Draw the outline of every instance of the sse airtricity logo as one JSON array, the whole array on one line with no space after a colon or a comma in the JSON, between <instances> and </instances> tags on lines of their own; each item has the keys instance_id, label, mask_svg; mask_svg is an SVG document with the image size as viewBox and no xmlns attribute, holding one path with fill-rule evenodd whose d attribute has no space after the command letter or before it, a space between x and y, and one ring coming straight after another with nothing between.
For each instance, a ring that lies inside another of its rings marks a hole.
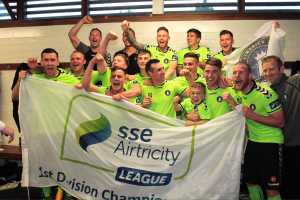
<instances>
[{"instance_id":1,"label":"sse airtricity logo","mask_svg":"<svg viewBox=\"0 0 300 200\"><path fill-rule=\"evenodd\" d=\"M75 131L77 139L82 149L86 150L87 151L88 146L99 143L103 142L108 139L111 135L112 131L111 129L111 125L109 121L105 116L101 114L101 116L97 119L83 122L79 124Z\"/></svg>"}]
</instances>

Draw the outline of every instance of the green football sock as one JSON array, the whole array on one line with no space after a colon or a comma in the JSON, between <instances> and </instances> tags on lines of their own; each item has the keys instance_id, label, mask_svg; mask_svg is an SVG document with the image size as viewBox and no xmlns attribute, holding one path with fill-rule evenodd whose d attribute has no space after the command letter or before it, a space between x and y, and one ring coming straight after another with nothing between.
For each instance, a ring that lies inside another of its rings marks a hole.
<instances>
[{"instance_id":1,"label":"green football sock","mask_svg":"<svg viewBox=\"0 0 300 200\"><path fill-rule=\"evenodd\" d=\"M268 196L267 200L282 200L280 195L275 195L277 196L269 197Z\"/></svg>"},{"instance_id":2,"label":"green football sock","mask_svg":"<svg viewBox=\"0 0 300 200\"><path fill-rule=\"evenodd\" d=\"M51 191L52 193L51 188L52 187L46 187L42 188L43 197L46 199L50 198L51 196Z\"/></svg>"},{"instance_id":3,"label":"green football sock","mask_svg":"<svg viewBox=\"0 0 300 200\"><path fill-rule=\"evenodd\" d=\"M247 185L247 186L249 193L250 200L264 200L264 197L263 192L260 186L258 185L250 185L252 186Z\"/></svg>"}]
</instances>

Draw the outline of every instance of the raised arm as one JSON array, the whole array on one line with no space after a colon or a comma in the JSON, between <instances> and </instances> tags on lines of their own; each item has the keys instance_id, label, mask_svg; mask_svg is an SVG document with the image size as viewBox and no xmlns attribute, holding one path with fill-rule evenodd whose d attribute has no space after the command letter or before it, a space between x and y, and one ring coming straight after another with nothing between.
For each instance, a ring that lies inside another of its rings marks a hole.
<instances>
[{"instance_id":1,"label":"raised arm","mask_svg":"<svg viewBox=\"0 0 300 200\"><path fill-rule=\"evenodd\" d=\"M86 70L85 71L82 81L82 86L86 91L93 92L98 92L98 87L92 84L91 83L91 78L93 70L94 65L96 64L98 68L99 73L104 73L106 69L106 64L104 59L102 55L101 54L97 54L97 55L93 57L90 61Z\"/></svg>"},{"instance_id":2,"label":"raised arm","mask_svg":"<svg viewBox=\"0 0 300 200\"><path fill-rule=\"evenodd\" d=\"M83 18L78 21L78 23L73 26L70 30L68 34L70 40L72 44L75 49L77 48L80 42L80 40L77 35L81 28L84 24L90 24L94 21L93 20L90 16L84 16Z\"/></svg>"},{"instance_id":3,"label":"raised arm","mask_svg":"<svg viewBox=\"0 0 300 200\"><path fill-rule=\"evenodd\" d=\"M145 45L141 43L139 43L136 39L134 35L130 30L129 32L129 22L126 20L125 20L121 23L121 27L122 29L125 33L128 38L129 42L136 48L142 50L140 49L144 49Z\"/></svg>"},{"instance_id":4,"label":"raised arm","mask_svg":"<svg viewBox=\"0 0 300 200\"><path fill-rule=\"evenodd\" d=\"M173 75L176 74L177 61L174 60L169 63L169 68L166 70L165 77L167 80L171 78L172 78Z\"/></svg>"},{"instance_id":5,"label":"raised arm","mask_svg":"<svg viewBox=\"0 0 300 200\"><path fill-rule=\"evenodd\" d=\"M18 79L15 85L12 90L11 100L12 99L14 101L18 101L19 99L19 92L20 84L21 80L25 78L28 74L28 71L22 70L21 70L18 75ZM39 65L38 66L38 62L36 58L29 58L27 62L27 64L30 70L33 71L37 69Z\"/></svg>"},{"instance_id":6,"label":"raised arm","mask_svg":"<svg viewBox=\"0 0 300 200\"><path fill-rule=\"evenodd\" d=\"M106 55L107 53L107 48L110 41L117 40L118 38L117 34L111 31L110 31L101 42L100 47L100 52L102 55Z\"/></svg>"}]
</instances>

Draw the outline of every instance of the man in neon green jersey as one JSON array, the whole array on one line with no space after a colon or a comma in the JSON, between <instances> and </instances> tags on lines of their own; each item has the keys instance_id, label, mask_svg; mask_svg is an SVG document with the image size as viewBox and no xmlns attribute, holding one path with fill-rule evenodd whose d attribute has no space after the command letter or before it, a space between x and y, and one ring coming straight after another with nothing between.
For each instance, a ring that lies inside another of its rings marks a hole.
<instances>
[{"instance_id":1,"label":"man in neon green jersey","mask_svg":"<svg viewBox=\"0 0 300 200\"><path fill-rule=\"evenodd\" d=\"M269 87L264 84L259 84L252 80L250 68L246 63L239 63L234 66L233 73L234 88L239 92L237 92L238 100L243 106L242 112L246 118L246 123L248 128L249 136L244 159L245 171L245 179L249 192L250 200L260 200L265 199L260 185L266 190L267 200L281 200L279 189L279 147L283 142L284 138L281 129L284 125L284 117L278 97L278 95ZM233 107L234 105L233 98L230 96L224 97Z\"/></svg>"},{"instance_id":2,"label":"man in neon green jersey","mask_svg":"<svg viewBox=\"0 0 300 200\"><path fill-rule=\"evenodd\" d=\"M59 59L57 51L51 48L45 48L41 53L41 67L43 71L43 73L33 73L32 75L39 78L44 79L51 80L67 84L74 85L80 83L79 79L78 79L72 74L63 69L59 68L58 69L59 63ZM18 81L12 91L12 98L14 99L18 99L19 97L19 93L20 81L28 75L28 72L24 71L20 71ZM37 59L33 58L29 58L31 59L28 59L28 65L33 69L38 67L38 64Z\"/></svg>"},{"instance_id":3,"label":"man in neon green jersey","mask_svg":"<svg viewBox=\"0 0 300 200\"><path fill-rule=\"evenodd\" d=\"M198 54L192 53L194 52L189 52L188 54L187 52L184 56L183 68L182 68L179 73L181 75L176 79L181 80L184 82L181 84L185 84L186 86L190 85L189 80L191 80L194 82L205 82L203 75L203 71L200 67L199 69L199 59ZM190 78L185 78L188 76ZM199 70L201 70L200 74L199 71Z\"/></svg>"},{"instance_id":4,"label":"man in neon green jersey","mask_svg":"<svg viewBox=\"0 0 300 200\"><path fill-rule=\"evenodd\" d=\"M58 54L55 49L49 48L47 48L42 51L41 56L41 64L43 68L44 73L36 74L32 75L39 78L51 80L63 83L68 84L74 85L80 82L75 76L63 69L59 68L58 69L59 63L59 59Z\"/></svg>"},{"instance_id":5,"label":"man in neon green jersey","mask_svg":"<svg viewBox=\"0 0 300 200\"><path fill-rule=\"evenodd\" d=\"M228 30L222 30L220 33L220 41L219 41L221 49L218 53L213 56L223 62L224 62L224 56L229 55L233 52L236 48L233 47L234 40L232 32Z\"/></svg>"},{"instance_id":6,"label":"man in neon green jersey","mask_svg":"<svg viewBox=\"0 0 300 200\"><path fill-rule=\"evenodd\" d=\"M72 74L63 69L59 68L58 69L59 63L59 58L58 54L56 50L51 48L45 48L41 53L41 64L43 71L43 73L36 73L32 75L35 77L55 81L66 84L73 85L80 83L79 79L78 79ZM43 193L44 199L54 199L55 197L56 191L56 187L44 187L46 188L41 188L43 189ZM20 81L18 81L13 90L12 97L15 98L19 98L15 95L19 95L19 91ZM29 68L35 68L39 65L36 59L29 59L29 61L28 65L32 67ZM26 77L27 74L26 71L21 71L19 75L20 80ZM70 195L66 194L65 195L68 199Z\"/></svg>"},{"instance_id":7,"label":"man in neon green jersey","mask_svg":"<svg viewBox=\"0 0 300 200\"><path fill-rule=\"evenodd\" d=\"M86 62L85 58L83 53L76 50L72 52L70 60L70 69L69 67L70 73L71 73L81 81L83 77L84 71L84 66Z\"/></svg>"},{"instance_id":8,"label":"man in neon green jersey","mask_svg":"<svg viewBox=\"0 0 300 200\"><path fill-rule=\"evenodd\" d=\"M211 51L207 47L203 46L200 46L201 34L201 33L198 29L192 28L187 31L187 41L188 47L182 49L178 51L177 50L178 63L178 67L179 69L183 67L184 57L185 54L191 52L197 54L199 58L199 67L204 67L207 60L211 55Z\"/></svg>"},{"instance_id":9,"label":"man in neon green jersey","mask_svg":"<svg viewBox=\"0 0 300 200\"><path fill-rule=\"evenodd\" d=\"M216 118L229 112L232 110L231 108L226 101L223 100L223 94L227 92L228 93L232 93L232 89L229 87L220 87L220 83L222 75L222 62L219 60L214 58L210 58L206 63L204 71L204 75L206 83L207 88L206 89L206 98L207 104L209 108L211 111L212 119Z\"/></svg>"},{"instance_id":10,"label":"man in neon green jersey","mask_svg":"<svg viewBox=\"0 0 300 200\"><path fill-rule=\"evenodd\" d=\"M174 118L176 117L176 113L173 106L173 100L176 95L182 95L187 96L186 92L187 86L182 86L180 81L175 80L165 80L165 73L162 65L161 65L159 60L155 59L151 59L146 65L146 71L150 79L142 85L140 86L137 85L128 91L112 96L116 100L127 99L136 96L141 95L143 100L141 106L145 108L149 109L153 111L169 117Z\"/></svg>"},{"instance_id":11,"label":"man in neon green jersey","mask_svg":"<svg viewBox=\"0 0 300 200\"><path fill-rule=\"evenodd\" d=\"M139 73L137 73L134 75L134 79L130 82L133 84L143 84L145 79L146 80L149 79L148 75L145 68L146 68L146 63L149 61L151 57L151 53L147 50L140 50L138 53L137 59L137 63L139 68Z\"/></svg>"},{"instance_id":12,"label":"man in neon green jersey","mask_svg":"<svg viewBox=\"0 0 300 200\"><path fill-rule=\"evenodd\" d=\"M166 70L165 77L167 79L171 79L175 77L176 76L177 58L175 50L174 50L168 46L168 43L170 38L168 29L165 27L159 27L157 30L157 45L145 45L137 42L135 38L129 30L129 25L128 21L124 20L121 25L123 31L127 34L129 42L138 49L145 49L151 52L151 59L158 59L161 63L163 65L165 72Z\"/></svg>"}]
</instances>

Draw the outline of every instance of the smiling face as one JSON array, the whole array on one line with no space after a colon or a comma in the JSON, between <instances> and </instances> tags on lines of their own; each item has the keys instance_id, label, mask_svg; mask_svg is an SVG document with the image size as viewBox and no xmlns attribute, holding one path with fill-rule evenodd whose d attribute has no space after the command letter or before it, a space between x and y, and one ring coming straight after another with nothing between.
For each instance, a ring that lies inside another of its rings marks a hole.
<instances>
[{"instance_id":1,"label":"smiling face","mask_svg":"<svg viewBox=\"0 0 300 200\"><path fill-rule=\"evenodd\" d=\"M188 47L193 47L199 45L200 39L201 38L197 37L197 34L193 32L188 32L187 35L187 41Z\"/></svg>"},{"instance_id":2,"label":"smiling face","mask_svg":"<svg viewBox=\"0 0 300 200\"><path fill-rule=\"evenodd\" d=\"M233 41L234 43L233 37L229 34L224 34L220 36L220 45L222 50L226 55L231 53L232 51Z\"/></svg>"},{"instance_id":3,"label":"smiling face","mask_svg":"<svg viewBox=\"0 0 300 200\"><path fill-rule=\"evenodd\" d=\"M111 83L111 87L113 91L122 91L123 89L124 84L126 79L126 76L124 71L120 69L115 69L112 73L110 81Z\"/></svg>"},{"instance_id":4,"label":"smiling face","mask_svg":"<svg viewBox=\"0 0 300 200\"><path fill-rule=\"evenodd\" d=\"M218 86L218 83L221 75L221 71L217 66L206 64L205 67L204 72L204 76L206 80L207 86L210 88L214 88Z\"/></svg>"},{"instance_id":5,"label":"smiling face","mask_svg":"<svg viewBox=\"0 0 300 200\"><path fill-rule=\"evenodd\" d=\"M279 66L277 62L274 60L273 60L270 59L265 62L262 63L262 67L263 75L266 80L272 84L278 83L279 82L281 77L282 77L283 71L283 66Z\"/></svg>"},{"instance_id":6,"label":"smiling face","mask_svg":"<svg viewBox=\"0 0 300 200\"><path fill-rule=\"evenodd\" d=\"M236 65L235 65L233 69L233 76L232 76L234 88L237 90L241 90L241 91L245 90L250 83L252 79L251 76L250 72L248 68L245 64L240 63Z\"/></svg>"},{"instance_id":7,"label":"smiling face","mask_svg":"<svg viewBox=\"0 0 300 200\"><path fill-rule=\"evenodd\" d=\"M157 32L157 43L159 48L163 49L167 47L168 47L169 35L169 33L168 32L164 30L161 30Z\"/></svg>"},{"instance_id":8,"label":"smiling face","mask_svg":"<svg viewBox=\"0 0 300 200\"><path fill-rule=\"evenodd\" d=\"M187 69L188 70L192 73L197 73L198 64L199 64L197 59L196 59L192 57L186 57L185 59L184 57L183 69Z\"/></svg>"},{"instance_id":9,"label":"smiling face","mask_svg":"<svg viewBox=\"0 0 300 200\"><path fill-rule=\"evenodd\" d=\"M101 32L99 30L95 29L91 31L89 36L90 46L92 48L98 48L100 46L101 38L102 40Z\"/></svg>"},{"instance_id":10,"label":"smiling face","mask_svg":"<svg viewBox=\"0 0 300 200\"><path fill-rule=\"evenodd\" d=\"M76 74L77 73L82 71L85 63L86 63L86 61L83 54L80 52L76 52L76 51L71 54L70 65L72 72Z\"/></svg>"}]
</instances>

